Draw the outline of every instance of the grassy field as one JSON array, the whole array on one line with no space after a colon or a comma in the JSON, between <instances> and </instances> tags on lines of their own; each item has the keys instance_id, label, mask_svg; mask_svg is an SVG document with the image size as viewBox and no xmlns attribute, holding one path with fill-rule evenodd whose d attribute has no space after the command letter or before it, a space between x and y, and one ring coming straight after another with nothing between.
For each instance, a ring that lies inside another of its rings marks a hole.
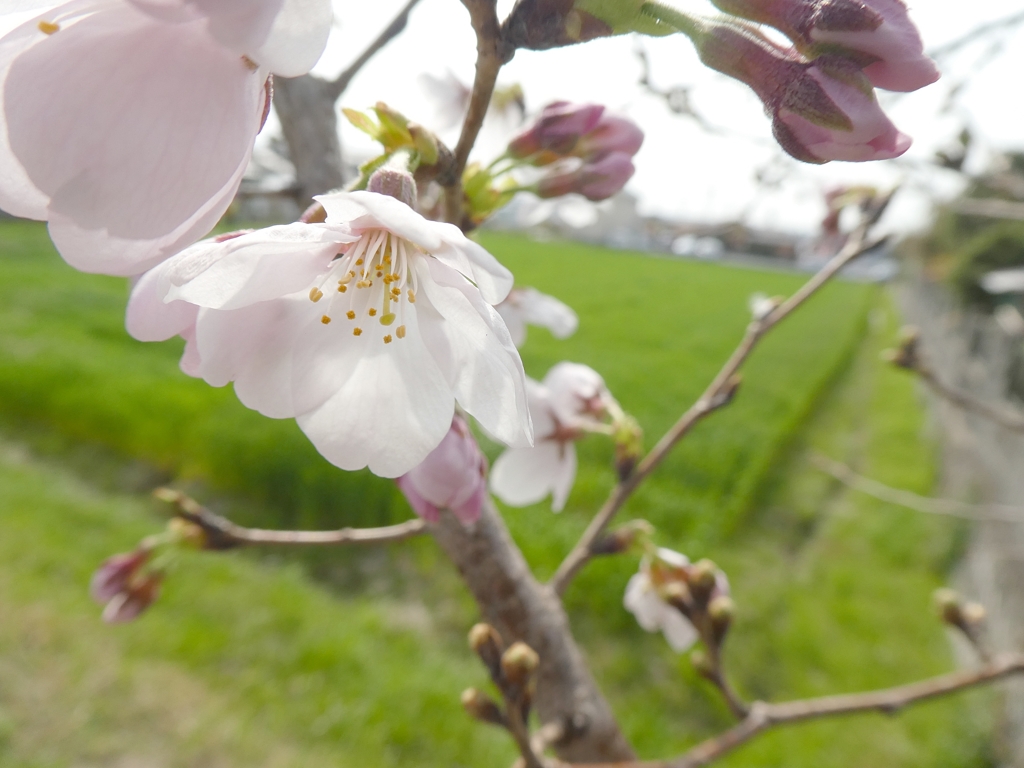
<instances>
[{"instance_id":1,"label":"grassy field","mask_svg":"<svg viewBox=\"0 0 1024 768\"><path fill-rule=\"evenodd\" d=\"M168 479L187 485L240 519L285 526L364 524L401 519L410 514L391 484L364 474L338 473L318 457L291 422L269 421L240 407L229 389L215 390L176 372L180 344L136 344L122 330L125 281L75 274L53 255L39 226L0 224L0 414L7 436L0 467L0 765L357 765L504 765L513 757L502 737L467 722L456 703L460 688L483 682L461 639L476 611L428 540L361 556L343 553L306 557L196 556L170 580L165 598L141 623L114 631L101 626L83 591L91 567L156 528L152 505L134 493ZM730 649L738 687L751 696L782 698L899 682L950 666L944 633L930 615L928 597L955 558L961 529L847 493L805 466L805 451L821 449L889 483L928 492L933 468L911 382L879 366L876 355L896 321L877 290L837 283L795 317L752 358L737 404L701 425L626 510L657 524L662 542L698 557L713 556L728 569L741 610ZM701 390L743 331L750 292L788 293L800 282L795 276L660 260L566 244L528 245L514 237L489 235L485 242L526 283L558 295L580 312L581 331L565 343L533 328L523 356L535 378L561 358L594 365L653 440ZM716 698L658 638L643 635L621 607L621 591L636 562L625 557L595 564L571 589L568 600L578 634L631 737L645 755L670 754L729 722ZM986 765L988 726L984 698L943 702L891 721L868 717L783 732L738 753L733 765ZM539 574L550 574L612 482L608 447L596 441L582 444L580 477L565 513L555 517L543 506L506 512L511 529Z\"/></svg>"}]
</instances>

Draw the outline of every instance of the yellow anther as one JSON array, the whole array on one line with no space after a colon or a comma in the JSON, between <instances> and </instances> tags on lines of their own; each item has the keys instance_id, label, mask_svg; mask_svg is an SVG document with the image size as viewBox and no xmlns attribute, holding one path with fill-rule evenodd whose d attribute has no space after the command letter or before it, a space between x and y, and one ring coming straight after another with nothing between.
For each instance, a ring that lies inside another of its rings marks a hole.
<instances>
[{"instance_id":1,"label":"yellow anther","mask_svg":"<svg viewBox=\"0 0 1024 768\"><path fill-rule=\"evenodd\" d=\"M406 334L406 327L403 325L399 325L396 330L396 334L399 339L403 339Z\"/></svg>"},{"instance_id":2,"label":"yellow anther","mask_svg":"<svg viewBox=\"0 0 1024 768\"><path fill-rule=\"evenodd\" d=\"M391 283L394 279L394 277L390 274L384 276L384 281L385 285L387 285Z\"/></svg>"},{"instance_id":3,"label":"yellow anther","mask_svg":"<svg viewBox=\"0 0 1024 768\"><path fill-rule=\"evenodd\" d=\"M60 25L56 23L43 20L38 22L38 29L45 34L51 35L60 30Z\"/></svg>"},{"instance_id":4,"label":"yellow anther","mask_svg":"<svg viewBox=\"0 0 1024 768\"><path fill-rule=\"evenodd\" d=\"M391 294L394 298L396 300L400 298L401 294L401 290L397 287L393 287L391 290Z\"/></svg>"},{"instance_id":5,"label":"yellow anther","mask_svg":"<svg viewBox=\"0 0 1024 768\"><path fill-rule=\"evenodd\" d=\"M321 319L321 322L325 325L329 324L331 322L331 318L327 315L323 315Z\"/></svg>"},{"instance_id":6,"label":"yellow anther","mask_svg":"<svg viewBox=\"0 0 1024 768\"><path fill-rule=\"evenodd\" d=\"M365 288L369 287L371 283L365 280L361 280L356 283L356 287L359 288Z\"/></svg>"},{"instance_id":7,"label":"yellow anther","mask_svg":"<svg viewBox=\"0 0 1024 768\"><path fill-rule=\"evenodd\" d=\"M379 270L376 271L376 275L377 277L381 277L383 276L383 272Z\"/></svg>"},{"instance_id":8,"label":"yellow anther","mask_svg":"<svg viewBox=\"0 0 1024 768\"><path fill-rule=\"evenodd\" d=\"M357 327L356 326L353 330L353 335L356 336L360 336L363 332L361 328Z\"/></svg>"},{"instance_id":9,"label":"yellow anther","mask_svg":"<svg viewBox=\"0 0 1024 768\"><path fill-rule=\"evenodd\" d=\"M343 284L340 284L337 290L341 293L345 293L347 290L347 286Z\"/></svg>"},{"instance_id":10,"label":"yellow anther","mask_svg":"<svg viewBox=\"0 0 1024 768\"><path fill-rule=\"evenodd\" d=\"M317 287L313 287L309 293L309 297L314 303L319 301L323 297L323 293Z\"/></svg>"},{"instance_id":11,"label":"yellow anther","mask_svg":"<svg viewBox=\"0 0 1024 768\"><path fill-rule=\"evenodd\" d=\"M346 314L347 318L351 320L353 320L356 318L356 314L354 310L349 310Z\"/></svg>"},{"instance_id":12,"label":"yellow anther","mask_svg":"<svg viewBox=\"0 0 1024 768\"><path fill-rule=\"evenodd\" d=\"M361 258L356 261L356 265L358 266L363 264L364 263L364 259Z\"/></svg>"},{"instance_id":13,"label":"yellow anther","mask_svg":"<svg viewBox=\"0 0 1024 768\"><path fill-rule=\"evenodd\" d=\"M247 56L244 55L241 57L243 62L250 71L257 71L259 68L258 64L251 59Z\"/></svg>"},{"instance_id":14,"label":"yellow anther","mask_svg":"<svg viewBox=\"0 0 1024 768\"><path fill-rule=\"evenodd\" d=\"M374 317L377 313L377 309L373 307L370 307L368 311L369 316Z\"/></svg>"},{"instance_id":15,"label":"yellow anther","mask_svg":"<svg viewBox=\"0 0 1024 768\"><path fill-rule=\"evenodd\" d=\"M396 318L395 314L390 312L381 316L379 322L383 325L387 326L392 324Z\"/></svg>"},{"instance_id":16,"label":"yellow anther","mask_svg":"<svg viewBox=\"0 0 1024 768\"><path fill-rule=\"evenodd\" d=\"M383 337L384 343L391 343L392 339L392 335L386 335Z\"/></svg>"},{"instance_id":17,"label":"yellow anther","mask_svg":"<svg viewBox=\"0 0 1024 768\"><path fill-rule=\"evenodd\" d=\"M415 303L416 299L415 293L412 289L408 289L408 298L410 303Z\"/></svg>"}]
</instances>

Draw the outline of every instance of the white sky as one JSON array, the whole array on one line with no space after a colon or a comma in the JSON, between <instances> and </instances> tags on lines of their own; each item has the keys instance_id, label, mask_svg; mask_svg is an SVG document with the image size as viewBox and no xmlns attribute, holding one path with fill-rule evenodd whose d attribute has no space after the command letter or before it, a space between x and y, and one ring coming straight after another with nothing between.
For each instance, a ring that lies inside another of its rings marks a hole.
<instances>
[{"instance_id":1,"label":"white sky","mask_svg":"<svg viewBox=\"0 0 1024 768\"><path fill-rule=\"evenodd\" d=\"M686 220L722 220L744 215L751 224L804 231L814 230L821 213L820 191L843 182L889 184L906 173L891 163L832 163L818 167L784 161L779 168L792 170L778 191L763 194L754 180L756 172L779 155L759 103L747 87L708 70L699 63L688 40L681 35L661 39L641 38L652 63L652 78L657 87L691 86L694 105L709 123L727 128L747 138L709 136L689 119L671 114L661 99L644 93L637 83L641 68L634 54L635 38L624 36L546 52L519 51L503 72L498 84L519 83L525 91L528 110L533 112L554 99L598 102L630 116L644 128L647 138L636 160L637 172L627 188L640 198L643 211ZM436 109L423 94L416 77L425 71L441 77L449 71L468 84L472 79L476 46L465 9L458 0L423 0L411 14L408 29L360 72L341 101L343 106L363 108L381 100L430 127ZM973 77L960 96L957 114L964 115L983 142L992 148L1024 147L1024 106L1020 78L1024 70L1024 28L1017 28L1007 39L1006 50ZM968 70L981 51L979 45L944 63L943 81L911 95L881 98L894 122L916 140L906 158L924 160L959 131L959 121L940 112L951 83ZM1021 10L1020 0L919 0L911 9L928 49L938 46L983 23ZM327 75L340 71L383 27L403 5L403 0L335 1L338 18L329 49L315 71ZM901 228L923 224L927 205L909 196L895 213ZM342 130L345 149L352 154L371 154L373 143L346 124ZM957 184L948 174L930 173L919 182L934 192L952 194ZM712 6L693 0L686 7L712 13ZM507 12L512 0L501 0L498 8ZM984 151L971 162L984 165ZM491 140L492 153L502 145Z\"/></svg>"}]
</instances>

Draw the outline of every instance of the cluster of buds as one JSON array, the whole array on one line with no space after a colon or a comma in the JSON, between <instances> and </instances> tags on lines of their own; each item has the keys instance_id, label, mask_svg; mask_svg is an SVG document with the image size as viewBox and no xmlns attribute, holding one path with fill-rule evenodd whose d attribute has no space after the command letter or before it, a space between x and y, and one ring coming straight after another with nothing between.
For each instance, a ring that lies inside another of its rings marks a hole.
<instances>
[{"instance_id":1,"label":"cluster of buds","mask_svg":"<svg viewBox=\"0 0 1024 768\"><path fill-rule=\"evenodd\" d=\"M127 623L137 618L156 601L159 596L162 583L178 548L200 549L205 547L206 534L198 525L177 517L170 521L164 533L146 538L131 552L111 556L94 572L90 585L90 596L103 607L102 620L108 623Z\"/></svg>"},{"instance_id":2,"label":"cluster of buds","mask_svg":"<svg viewBox=\"0 0 1024 768\"><path fill-rule=\"evenodd\" d=\"M551 168L530 189L543 198L551 198L573 193L580 194L592 201L604 200L619 192L635 171L632 159L643 143L644 134L636 124L624 117L608 114L603 106L592 104L575 104L559 101L545 106L535 123L511 141L506 154L515 164Z\"/></svg>"},{"instance_id":3,"label":"cluster of buds","mask_svg":"<svg viewBox=\"0 0 1024 768\"><path fill-rule=\"evenodd\" d=\"M487 462L465 420L456 414L448 433L423 462L395 481L416 513L428 522L439 522L441 509L449 509L463 525L468 525L478 520L487 492Z\"/></svg>"},{"instance_id":4,"label":"cluster of buds","mask_svg":"<svg viewBox=\"0 0 1024 768\"><path fill-rule=\"evenodd\" d=\"M536 652L525 643L518 641L506 647L501 635L490 625L480 622L469 631L469 645L485 665L494 684L501 694L504 704L500 705L486 693L476 688L466 689L461 695L462 704L468 714L480 721L503 727L518 735L526 733L536 685L536 675L540 660Z\"/></svg>"}]
</instances>

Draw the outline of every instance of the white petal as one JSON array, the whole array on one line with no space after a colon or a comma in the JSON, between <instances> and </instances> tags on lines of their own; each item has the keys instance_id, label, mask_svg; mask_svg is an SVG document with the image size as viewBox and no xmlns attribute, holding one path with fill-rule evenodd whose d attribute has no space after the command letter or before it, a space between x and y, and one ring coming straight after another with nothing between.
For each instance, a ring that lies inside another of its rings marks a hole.
<instances>
[{"instance_id":1,"label":"white petal","mask_svg":"<svg viewBox=\"0 0 1024 768\"><path fill-rule=\"evenodd\" d=\"M479 421L490 434L509 445L529 445L532 441L532 429L526 395L525 375L518 353L496 311L481 299L478 291L460 274L433 259L423 258L415 263L421 294L426 300L419 312L419 322L424 339L447 378L459 404Z\"/></svg>"},{"instance_id":2,"label":"white petal","mask_svg":"<svg viewBox=\"0 0 1024 768\"><path fill-rule=\"evenodd\" d=\"M699 636L691 622L676 609L666 605L666 609L661 616L661 629L670 647L677 652L682 652L688 649L698 640Z\"/></svg>"},{"instance_id":3,"label":"white petal","mask_svg":"<svg viewBox=\"0 0 1024 768\"><path fill-rule=\"evenodd\" d=\"M197 306L180 301L164 302L169 285L166 275L167 261L142 275L136 282L132 289L126 311L126 328L130 335L141 341L162 341L178 335L195 324L198 313Z\"/></svg>"},{"instance_id":4,"label":"white petal","mask_svg":"<svg viewBox=\"0 0 1024 768\"><path fill-rule=\"evenodd\" d=\"M511 340L517 348L521 348L526 339L527 331L524 315L521 307L506 300L497 305L495 308L504 322L509 332Z\"/></svg>"},{"instance_id":5,"label":"white petal","mask_svg":"<svg viewBox=\"0 0 1024 768\"><path fill-rule=\"evenodd\" d=\"M179 362L179 366L183 373L192 377L201 378L200 368L201 362L195 336L196 331L194 325L186 329L182 334L186 341L182 357Z\"/></svg>"},{"instance_id":6,"label":"white petal","mask_svg":"<svg viewBox=\"0 0 1024 768\"><path fill-rule=\"evenodd\" d=\"M564 458L557 443L550 441L545 441L532 448L509 448L493 464L490 479L490 486L495 495L504 502L512 506L527 506L541 501L553 490L555 482L561 471L560 463Z\"/></svg>"},{"instance_id":7,"label":"white petal","mask_svg":"<svg viewBox=\"0 0 1024 768\"><path fill-rule=\"evenodd\" d=\"M367 229L386 229L418 246L426 252L431 253L441 248L443 243L439 232L444 230L445 225L429 221L404 203L390 196L366 191L336 192L314 197L322 204L327 214L327 223L347 224L358 233Z\"/></svg>"},{"instance_id":8,"label":"white petal","mask_svg":"<svg viewBox=\"0 0 1024 768\"><path fill-rule=\"evenodd\" d=\"M295 77L306 73L316 64L325 49L333 20L331 0L285 0L266 40L260 48L250 56L262 66L284 77Z\"/></svg>"},{"instance_id":9,"label":"white petal","mask_svg":"<svg viewBox=\"0 0 1024 768\"><path fill-rule=\"evenodd\" d=\"M532 324L546 327L557 339L564 339L574 334L578 327L579 322L576 313L567 305L552 296L540 292L532 288L524 288L521 301L526 322Z\"/></svg>"},{"instance_id":10,"label":"white petal","mask_svg":"<svg viewBox=\"0 0 1024 768\"><path fill-rule=\"evenodd\" d=\"M350 376L322 406L298 418L299 425L324 457L341 469L354 470L367 466L376 475L395 478L413 469L439 444L450 428L454 411L454 396L419 334L415 313L408 313L405 320L406 337L386 344L381 340L380 327L369 329L360 337L350 337L360 348Z\"/></svg>"},{"instance_id":11,"label":"white petal","mask_svg":"<svg viewBox=\"0 0 1024 768\"><path fill-rule=\"evenodd\" d=\"M444 240L443 246L432 251L432 255L443 263L460 272L475 283L485 301L492 305L498 304L506 298L514 284L513 274L480 245L466 238L458 228L449 224L437 224Z\"/></svg>"},{"instance_id":12,"label":"white petal","mask_svg":"<svg viewBox=\"0 0 1024 768\"><path fill-rule=\"evenodd\" d=\"M683 568L689 565L690 561L686 555L664 547L657 548L657 558L670 566L677 568Z\"/></svg>"},{"instance_id":13,"label":"white petal","mask_svg":"<svg viewBox=\"0 0 1024 768\"><path fill-rule=\"evenodd\" d=\"M296 223L259 230L215 245L187 261L181 261L170 278L178 286L171 289L168 296L210 308L231 309L276 298L309 288L315 279L326 272L340 245L357 239L325 225Z\"/></svg>"},{"instance_id":14,"label":"white petal","mask_svg":"<svg viewBox=\"0 0 1024 768\"><path fill-rule=\"evenodd\" d=\"M9 146L33 184L50 198L48 217L55 242L69 263L86 270L130 274L140 272L168 254L165 250L199 228L211 226L225 209L246 165L264 106L264 75L252 72L237 55L215 43L205 30L205 20L176 24L162 23L124 3L84 17L35 42L12 61L3 87ZM105 236L121 242L95 253L94 248Z\"/></svg>"},{"instance_id":15,"label":"white petal","mask_svg":"<svg viewBox=\"0 0 1024 768\"><path fill-rule=\"evenodd\" d=\"M662 602L655 592L648 576L644 573L637 573L632 576L627 584L623 601L624 606L629 612L633 613L638 623L645 631L652 632L658 631L661 627L660 619L662 606Z\"/></svg>"},{"instance_id":16,"label":"white petal","mask_svg":"<svg viewBox=\"0 0 1024 768\"><path fill-rule=\"evenodd\" d=\"M560 443L561 455L558 465L558 470L553 482L552 509L555 513L563 510L574 483L577 470L577 458L575 448L572 443Z\"/></svg>"}]
</instances>

